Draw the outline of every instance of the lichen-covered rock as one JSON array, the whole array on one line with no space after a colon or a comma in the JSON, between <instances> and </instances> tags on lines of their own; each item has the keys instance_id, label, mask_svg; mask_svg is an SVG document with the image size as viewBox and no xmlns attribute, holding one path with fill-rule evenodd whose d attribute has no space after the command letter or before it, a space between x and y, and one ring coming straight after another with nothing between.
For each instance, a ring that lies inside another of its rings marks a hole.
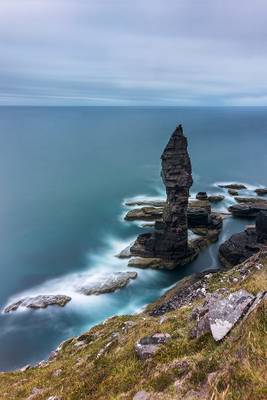
<instances>
[{"instance_id":1,"label":"lichen-covered rock","mask_svg":"<svg viewBox=\"0 0 267 400\"><path fill-rule=\"evenodd\" d=\"M21 307L23 308L36 309L41 309L54 305L62 307L66 305L70 300L71 302L71 297L64 295L37 295L39 296L31 297L26 297L5 307L4 312L7 313L14 311Z\"/></svg>"},{"instance_id":2,"label":"lichen-covered rock","mask_svg":"<svg viewBox=\"0 0 267 400\"><path fill-rule=\"evenodd\" d=\"M124 287L128 284L130 280L134 279L138 276L136 272L130 272L116 272L102 275L95 281L90 279L86 282L82 283L84 284L78 288L77 287L77 291L83 294L88 295L98 295L106 293L114 292L116 290Z\"/></svg>"},{"instance_id":3,"label":"lichen-covered rock","mask_svg":"<svg viewBox=\"0 0 267 400\"><path fill-rule=\"evenodd\" d=\"M209 306L209 310L208 314L211 332L216 342L224 338L227 334L246 311L254 299L254 296L246 291L241 289L239 291L232 293L227 297L219 300L213 303Z\"/></svg>"}]
</instances>

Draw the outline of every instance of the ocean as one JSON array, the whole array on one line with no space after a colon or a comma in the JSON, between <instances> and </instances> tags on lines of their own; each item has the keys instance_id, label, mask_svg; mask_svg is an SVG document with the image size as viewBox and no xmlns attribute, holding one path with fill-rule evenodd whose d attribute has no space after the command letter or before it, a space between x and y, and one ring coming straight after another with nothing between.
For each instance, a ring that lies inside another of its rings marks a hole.
<instances>
[{"instance_id":1,"label":"ocean","mask_svg":"<svg viewBox=\"0 0 267 400\"><path fill-rule=\"evenodd\" d=\"M224 190L217 187L218 182L244 182L248 188L243 194L253 194L256 187L267 186L267 107L193 108L163 107L0 107L0 300L1 312L8 303L26 296L48 293L69 294L73 300L63 308L53 307L38 311L23 310L8 314L0 313L0 370L10 370L43 360L64 339L79 334L112 315L138 313L147 304L161 295L179 279L194 272L220 267L217 254L219 244L233 233L243 230L250 220L228 218L224 222L224 228L219 241L202 252L192 264L171 272L166 271L140 270L127 267L127 260L120 260L114 256L132 241L140 233L145 231L136 223L125 222L123 218L127 209L124 204L126 199L139 198L160 198L165 195L160 176L160 156L176 124L183 124L185 134L188 138L194 179L191 195L199 191L226 194L226 199L214 208L224 211L234 201ZM126 287L113 293L89 297L75 293L74 282L84 277L96 277L103 272L135 270L139 276Z\"/></svg>"}]
</instances>

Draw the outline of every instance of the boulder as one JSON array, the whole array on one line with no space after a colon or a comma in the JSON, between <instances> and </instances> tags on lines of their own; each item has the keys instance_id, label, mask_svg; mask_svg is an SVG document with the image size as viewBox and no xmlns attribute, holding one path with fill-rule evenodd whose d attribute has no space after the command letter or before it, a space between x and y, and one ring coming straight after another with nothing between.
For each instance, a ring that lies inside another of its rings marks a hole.
<instances>
[{"instance_id":1,"label":"boulder","mask_svg":"<svg viewBox=\"0 0 267 400\"><path fill-rule=\"evenodd\" d=\"M136 272L115 272L113 273L104 274L96 280L89 279L83 283L83 285L78 288L77 287L77 291L85 295L98 295L106 293L114 292L116 290L124 287L128 284L130 280L134 279L138 276Z\"/></svg>"},{"instance_id":2,"label":"boulder","mask_svg":"<svg viewBox=\"0 0 267 400\"><path fill-rule=\"evenodd\" d=\"M37 295L39 296L31 297L26 297L5 307L4 312L7 313L14 311L21 307L23 308L36 309L41 309L54 305L62 307L66 305L70 300L71 302L71 297L64 295Z\"/></svg>"},{"instance_id":3,"label":"boulder","mask_svg":"<svg viewBox=\"0 0 267 400\"><path fill-rule=\"evenodd\" d=\"M152 357L156 352L159 348L160 345L165 344L171 339L171 335L167 333L156 333L151 336L147 336L139 340L135 345L135 351L137 355L141 360L145 360Z\"/></svg>"},{"instance_id":4,"label":"boulder","mask_svg":"<svg viewBox=\"0 0 267 400\"><path fill-rule=\"evenodd\" d=\"M243 184L236 183L233 183L229 184L225 184L217 185L221 188L231 189L236 190L247 189L247 187Z\"/></svg>"},{"instance_id":5,"label":"boulder","mask_svg":"<svg viewBox=\"0 0 267 400\"><path fill-rule=\"evenodd\" d=\"M215 292L206 296L206 300L203 305L193 310L192 315L192 319L195 319L197 322L191 333L192 338L198 338L210 332L215 340L216 341L223 339L241 317L246 313L253 302L255 297L245 290L242 289L233 293L232 293L225 297L219 292Z\"/></svg>"},{"instance_id":6,"label":"boulder","mask_svg":"<svg viewBox=\"0 0 267 400\"><path fill-rule=\"evenodd\" d=\"M209 319L210 327L213 337L217 341L223 339L236 323L248 309L250 305L254 299L254 296L245 290L241 289L242 290L232 293L227 297L219 300L211 304L209 308L208 315Z\"/></svg>"}]
</instances>

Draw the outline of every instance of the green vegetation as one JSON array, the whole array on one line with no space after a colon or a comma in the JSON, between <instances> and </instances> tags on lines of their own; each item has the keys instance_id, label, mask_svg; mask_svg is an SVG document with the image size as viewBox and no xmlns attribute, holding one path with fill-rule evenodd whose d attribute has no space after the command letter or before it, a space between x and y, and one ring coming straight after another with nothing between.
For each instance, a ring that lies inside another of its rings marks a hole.
<instances>
[{"instance_id":1,"label":"green vegetation","mask_svg":"<svg viewBox=\"0 0 267 400\"><path fill-rule=\"evenodd\" d=\"M198 339L191 338L190 333L194 324L190 317L193 308L202 301L198 301L194 303L165 314L165 320L160 324L160 318L152 317L145 313L135 316L123 316L111 318L78 338L72 338L65 343L54 359L40 367L31 368L23 372L0 373L0 399L16 400L27 399L33 392L34 388L43 390L33 396L32 400L45 400L51 396L57 396L63 400L130 400L140 390L144 390L152 394L151 400L192 399L229 400L262 400L267 398L266 349L266 304L263 303L252 312L247 319L238 323L224 340L216 343L209 333ZM255 294L266 288L267 278L266 270L267 260L261 258L262 269L252 268L249 274L242 280L238 268L212 275L208 282L208 291L214 291L220 288L228 288L233 291L243 288ZM160 346L159 350L151 359L144 361L138 359L134 350L134 345L138 339L157 332L170 333L172 338L167 344Z\"/></svg>"}]
</instances>

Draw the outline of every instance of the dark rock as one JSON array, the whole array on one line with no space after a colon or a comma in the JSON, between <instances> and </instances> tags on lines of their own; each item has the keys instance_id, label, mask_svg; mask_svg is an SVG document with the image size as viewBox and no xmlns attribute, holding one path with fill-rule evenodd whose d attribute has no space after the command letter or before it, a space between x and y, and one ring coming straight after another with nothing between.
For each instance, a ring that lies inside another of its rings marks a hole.
<instances>
[{"instance_id":1,"label":"dark rock","mask_svg":"<svg viewBox=\"0 0 267 400\"><path fill-rule=\"evenodd\" d=\"M267 211L267 204L259 204L247 203L244 203L240 204L236 204L232 206L229 207L229 211L231 212L233 216L243 218L252 218L256 217L259 212L263 211Z\"/></svg>"},{"instance_id":2,"label":"dark rock","mask_svg":"<svg viewBox=\"0 0 267 400\"><path fill-rule=\"evenodd\" d=\"M212 203L216 203L224 200L225 198L225 196L221 195L209 195L208 197L208 201Z\"/></svg>"},{"instance_id":3,"label":"dark rock","mask_svg":"<svg viewBox=\"0 0 267 400\"><path fill-rule=\"evenodd\" d=\"M208 198L207 193L205 192L198 192L196 196L196 199L201 200L207 200Z\"/></svg>"},{"instance_id":4,"label":"dark rock","mask_svg":"<svg viewBox=\"0 0 267 400\"><path fill-rule=\"evenodd\" d=\"M266 243L267 245L267 211L260 211L257 216L256 221L257 240L258 240L259 243Z\"/></svg>"},{"instance_id":5,"label":"dark rock","mask_svg":"<svg viewBox=\"0 0 267 400\"><path fill-rule=\"evenodd\" d=\"M259 188L254 191L258 194L256 195L266 195L267 193L267 188Z\"/></svg>"},{"instance_id":6,"label":"dark rock","mask_svg":"<svg viewBox=\"0 0 267 400\"><path fill-rule=\"evenodd\" d=\"M237 190L231 189L229 189L228 192L229 195L233 196L237 196L239 194Z\"/></svg>"},{"instance_id":7,"label":"dark rock","mask_svg":"<svg viewBox=\"0 0 267 400\"><path fill-rule=\"evenodd\" d=\"M263 198L255 197L235 197L235 200L239 203L243 204L258 205L267 206L267 200Z\"/></svg>"},{"instance_id":8,"label":"dark rock","mask_svg":"<svg viewBox=\"0 0 267 400\"><path fill-rule=\"evenodd\" d=\"M135 349L136 353L140 359L144 360L149 358L153 356L158 349L159 345L167 343L171 338L171 336L167 333L157 333L151 336L147 336L139 340L135 345Z\"/></svg>"},{"instance_id":9,"label":"dark rock","mask_svg":"<svg viewBox=\"0 0 267 400\"><path fill-rule=\"evenodd\" d=\"M135 279L137 276L137 272L116 272L112 273L106 274L101 277L99 277L97 281L93 281L89 280L89 281L84 283L83 285L76 290L79 292L86 295L98 295L106 293L114 292L116 290L124 287L128 284L131 279Z\"/></svg>"},{"instance_id":10,"label":"dark rock","mask_svg":"<svg viewBox=\"0 0 267 400\"><path fill-rule=\"evenodd\" d=\"M238 264L244 261L253 255L261 250L267 243L267 212L259 212L256 219L256 229L254 226L250 226L246 227L245 231L240 233L234 234L219 247L219 258L221 262L224 266L233 266Z\"/></svg>"},{"instance_id":11,"label":"dark rock","mask_svg":"<svg viewBox=\"0 0 267 400\"><path fill-rule=\"evenodd\" d=\"M207 200L203 201L194 201L190 200L187 212L187 220L189 228L200 226L207 226L209 221L209 216L211 209L209 202ZM156 228L158 230L164 230L165 224L163 220L163 214L164 208L160 207L143 207L128 211L125 217L125 220L134 221L134 220L147 221L157 221Z\"/></svg>"},{"instance_id":12,"label":"dark rock","mask_svg":"<svg viewBox=\"0 0 267 400\"><path fill-rule=\"evenodd\" d=\"M232 189L236 190L247 189L247 188L244 184L232 183L233 184L218 185L219 187L223 188Z\"/></svg>"},{"instance_id":13,"label":"dark rock","mask_svg":"<svg viewBox=\"0 0 267 400\"><path fill-rule=\"evenodd\" d=\"M219 258L221 262L224 266L233 266L238 264L244 261L260 250L260 247L257 242L257 236L256 229L248 229L246 231L232 235L230 238L220 245L219 250Z\"/></svg>"},{"instance_id":14,"label":"dark rock","mask_svg":"<svg viewBox=\"0 0 267 400\"><path fill-rule=\"evenodd\" d=\"M10 313L8 312L16 311L19 307L23 307L33 309L38 309L45 308L52 305L56 305L62 307L66 305L71 299L71 297L64 295L37 295L39 296L31 297L26 297L18 301L7 306L4 310L5 313Z\"/></svg>"},{"instance_id":15,"label":"dark rock","mask_svg":"<svg viewBox=\"0 0 267 400\"><path fill-rule=\"evenodd\" d=\"M187 140L183 133L182 125L179 125L172 135L161 157L162 161L162 178L166 188L167 198L167 202L163 212L163 223L160 230L156 230L152 233L140 235L135 243L130 250L134 255L143 257L162 258L168 260L178 260L188 255L188 238L187 213L189 193L189 189L193 183L192 176L191 164L187 148Z\"/></svg>"}]
</instances>

